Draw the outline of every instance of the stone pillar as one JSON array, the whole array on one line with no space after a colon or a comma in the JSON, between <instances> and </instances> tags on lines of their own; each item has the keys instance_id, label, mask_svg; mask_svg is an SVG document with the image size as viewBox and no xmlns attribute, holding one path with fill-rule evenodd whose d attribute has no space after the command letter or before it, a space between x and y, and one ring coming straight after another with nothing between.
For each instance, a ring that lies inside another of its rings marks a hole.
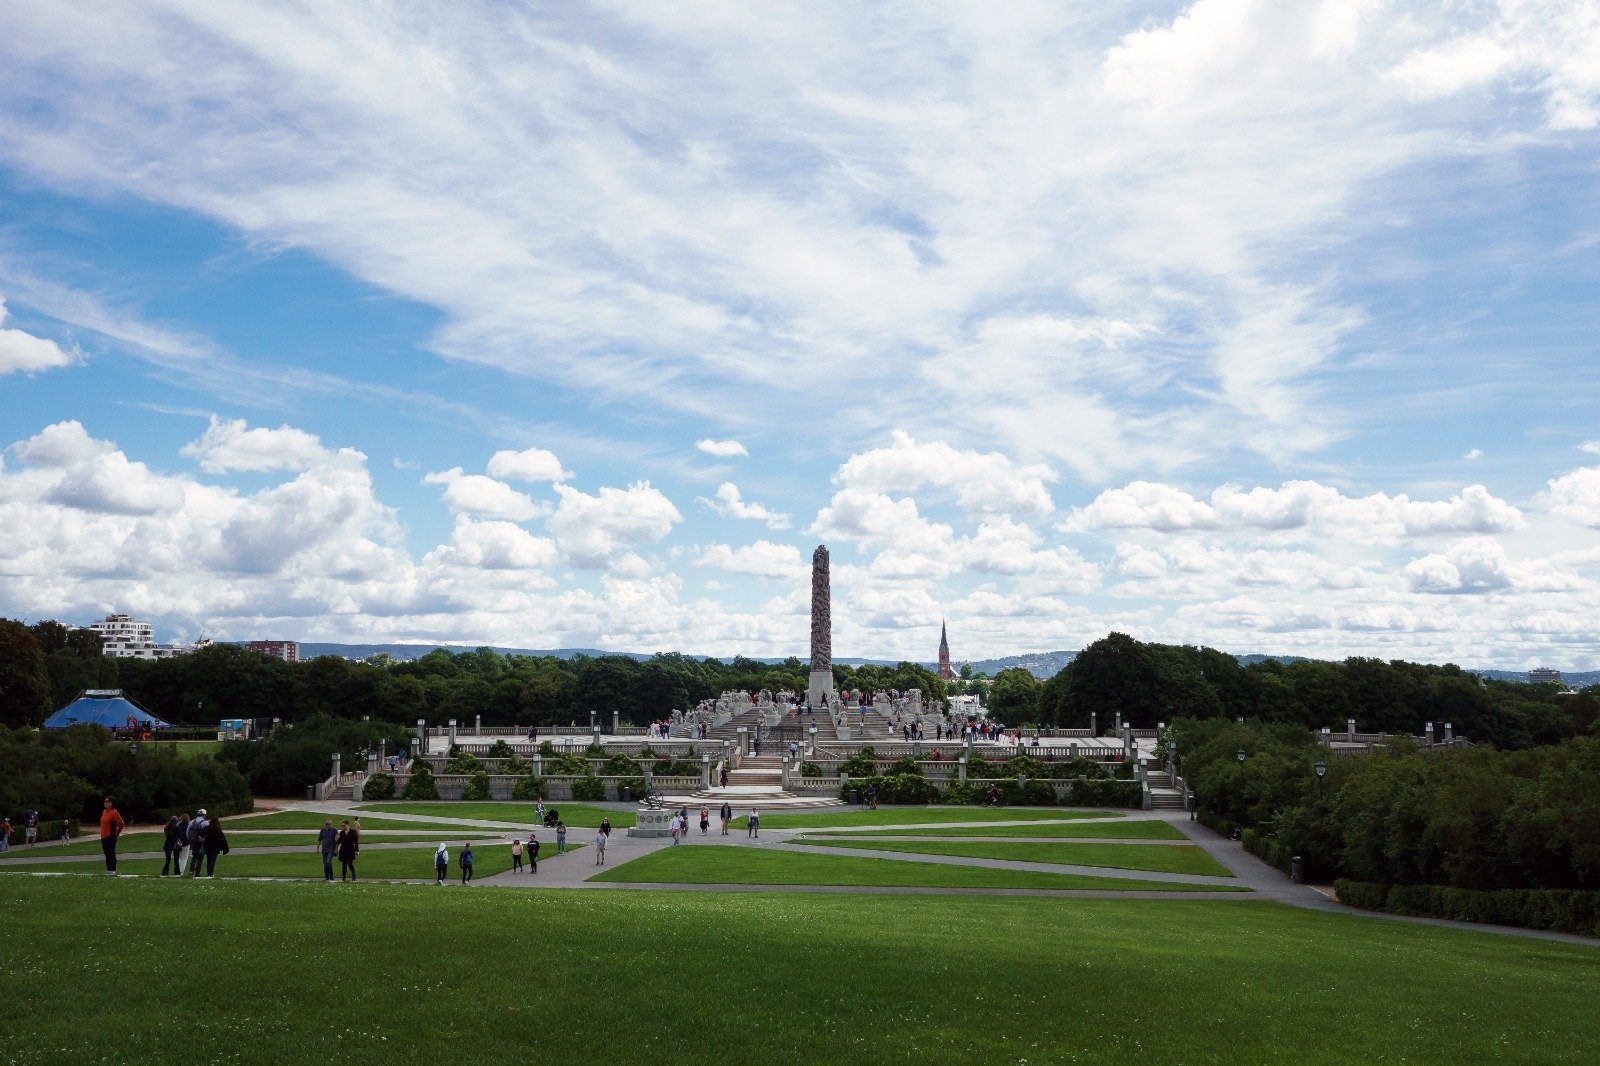
<instances>
[{"instance_id":1,"label":"stone pillar","mask_svg":"<svg viewBox=\"0 0 1600 1066\"><path fill-rule=\"evenodd\" d=\"M1121 712L1117 711L1115 718L1115 735L1119 737L1122 735L1122 728L1123 730Z\"/></svg>"},{"instance_id":2,"label":"stone pillar","mask_svg":"<svg viewBox=\"0 0 1600 1066\"><path fill-rule=\"evenodd\" d=\"M457 743L457 723L455 719L450 719L448 723L448 736L449 744L453 746Z\"/></svg>"},{"instance_id":3,"label":"stone pillar","mask_svg":"<svg viewBox=\"0 0 1600 1066\"><path fill-rule=\"evenodd\" d=\"M333 778L337 780L341 772L341 757L340 753L336 752L332 754L332 761L331 774Z\"/></svg>"},{"instance_id":4,"label":"stone pillar","mask_svg":"<svg viewBox=\"0 0 1600 1066\"><path fill-rule=\"evenodd\" d=\"M831 586L829 553L824 545L819 545L813 553L812 580L810 650L810 670L806 697L814 706L836 695L831 665Z\"/></svg>"},{"instance_id":5,"label":"stone pillar","mask_svg":"<svg viewBox=\"0 0 1600 1066\"><path fill-rule=\"evenodd\" d=\"M379 767L379 757L377 753L369 751L367 757L366 768L365 772L369 775L378 771Z\"/></svg>"},{"instance_id":6,"label":"stone pillar","mask_svg":"<svg viewBox=\"0 0 1600 1066\"><path fill-rule=\"evenodd\" d=\"M532 776L537 777L543 776L542 771L542 757L536 752L532 757L531 764L532 768L531 772Z\"/></svg>"},{"instance_id":7,"label":"stone pillar","mask_svg":"<svg viewBox=\"0 0 1600 1066\"><path fill-rule=\"evenodd\" d=\"M482 729L481 724L481 714L475 715L474 732L474 736L481 736Z\"/></svg>"},{"instance_id":8,"label":"stone pillar","mask_svg":"<svg viewBox=\"0 0 1600 1066\"><path fill-rule=\"evenodd\" d=\"M1347 742L1354 742L1356 733L1356 720L1350 717L1347 721Z\"/></svg>"},{"instance_id":9,"label":"stone pillar","mask_svg":"<svg viewBox=\"0 0 1600 1066\"><path fill-rule=\"evenodd\" d=\"M595 746L600 744L602 734L600 725L594 724L592 727L591 737L591 741Z\"/></svg>"},{"instance_id":10,"label":"stone pillar","mask_svg":"<svg viewBox=\"0 0 1600 1066\"><path fill-rule=\"evenodd\" d=\"M1433 747L1434 743L1434 723L1430 721L1425 724L1425 740L1429 748Z\"/></svg>"},{"instance_id":11,"label":"stone pillar","mask_svg":"<svg viewBox=\"0 0 1600 1066\"><path fill-rule=\"evenodd\" d=\"M749 738L748 727L740 727L736 729L738 748L739 753L741 757L747 757L750 753Z\"/></svg>"},{"instance_id":12,"label":"stone pillar","mask_svg":"<svg viewBox=\"0 0 1600 1066\"><path fill-rule=\"evenodd\" d=\"M613 736L620 735L620 711L613 709L612 732Z\"/></svg>"},{"instance_id":13,"label":"stone pillar","mask_svg":"<svg viewBox=\"0 0 1600 1066\"><path fill-rule=\"evenodd\" d=\"M1091 738L1098 736L1097 717L1097 712L1091 712L1090 731Z\"/></svg>"},{"instance_id":14,"label":"stone pillar","mask_svg":"<svg viewBox=\"0 0 1600 1066\"><path fill-rule=\"evenodd\" d=\"M964 754L957 758L957 781L964 783L967 779L967 756Z\"/></svg>"},{"instance_id":15,"label":"stone pillar","mask_svg":"<svg viewBox=\"0 0 1600 1066\"><path fill-rule=\"evenodd\" d=\"M1445 744L1451 744L1453 741L1453 728L1451 723L1445 722L1443 725L1443 739Z\"/></svg>"},{"instance_id":16,"label":"stone pillar","mask_svg":"<svg viewBox=\"0 0 1600 1066\"><path fill-rule=\"evenodd\" d=\"M781 778L782 786L786 791L790 785L790 779L791 761L789 756L786 754L781 757Z\"/></svg>"},{"instance_id":17,"label":"stone pillar","mask_svg":"<svg viewBox=\"0 0 1600 1066\"><path fill-rule=\"evenodd\" d=\"M420 758L425 752L424 746L425 742L423 737L420 735L415 738L412 752L412 758Z\"/></svg>"},{"instance_id":18,"label":"stone pillar","mask_svg":"<svg viewBox=\"0 0 1600 1066\"><path fill-rule=\"evenodd\" d=\"M704 753L701 757L701 789L707 789L711 787L711 775L710 756Z\"/></svg>"}]
</instances>

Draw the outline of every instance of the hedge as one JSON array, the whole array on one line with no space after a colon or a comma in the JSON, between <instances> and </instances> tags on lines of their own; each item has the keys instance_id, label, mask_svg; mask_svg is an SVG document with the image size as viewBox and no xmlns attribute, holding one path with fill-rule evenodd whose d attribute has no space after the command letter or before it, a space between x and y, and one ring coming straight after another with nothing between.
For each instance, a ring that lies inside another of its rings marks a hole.
<instances>
[{"instance_id":1,"label":"hedge","mask_svg":"<svg viewBox=\"0 0 1600 1066\"><path fill-rule=\"evenodd\" d=\"M395 792L395 785L394 778L386 772L376 772L368 777L363 789L363 800L384 800L392 798Z\"/></svg>"},{"instance_id":2,"label":"hedge","mask_svg":"<svg viewBox=\"0 0 1600 1066\"><path fill-rule=\"evenodd\" d=\"M1060 801L1064 804L1124 808L1141 808L1143 804L1143 785L1137 781L1098 778L1073 781L1065 798Z\"/></svg>"},{"instance_id":3,"label":"hedge","mask_svg":"<svg viewBox=\"0 0 1600 1066\"><path fill-rule=\"evenodd\" d=\"M471 774L463 790L462 797L463 801L485 801L490 799L490 785L488 773L480 770Z\"/></svg>"},{"instance_id":4,"label":"hedge","mask_svg":"<svg viewBox=\"0 0 1600 1066\"><path fill-rule=\"evenodd\" d=\"M420 760L415 760L412 773L408 781L403 798L407 800L435 800L439 798L434 776L430 767Z\"/></svg>"},{"instance_id":5,"label":"hedge","mask_svg":"<svg viewBox=\"0 0 1600 1066\"><path fill-rule=\"evenodd\" d=\"M1481 891L1436 885L1383 885L1338 878L1334 885L1339 900L1347 905L1402 915L1435 917L1451 920L1502 925L1600 937L1600 891L1545 889L1506 889Z\"/></svg>"},{"instance_id":6,"label":"hedge","mask_svg":"<svg viewBox=\"0 0 1600 1066\"><path fill-rule=\"evenodd\" d=\"M587 776L573 780L571 787L573 800L592 801L605 801L605 785L598 777Z\"/></svg>"},{"instance_id":7,"label":"hedge","mask_svg":"<svg viewBox=\"0 0 1600 1066\"><path fill-rule=\"evenodd\" d=\"M526 776L518 780L512 791L512 799L517 800L528 801L546 799L548 794L548 786L544 777Z\"/></svg>"}]
</instances>

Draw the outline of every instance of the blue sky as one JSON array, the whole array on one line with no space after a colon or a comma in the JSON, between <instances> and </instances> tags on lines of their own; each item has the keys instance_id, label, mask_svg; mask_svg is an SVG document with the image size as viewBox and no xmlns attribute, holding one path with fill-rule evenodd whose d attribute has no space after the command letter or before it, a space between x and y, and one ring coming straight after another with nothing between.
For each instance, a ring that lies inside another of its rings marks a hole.
<instances>
[{"instance_id":1,"label":"blue sky","mask_svg":"<svg viewBox=\"0 0 1600 1066\"><path fill-rule=\"evenodd\" d=\"M1519 0L1449 6L1358 0L839 8L719 5L258 5L166 2L8 5L0 23L0 614L86 621L115 608L150 618L165 637L405 640L779 655L804 652L806 563L819 540L833 548L839 654L931 659L944 617L958 658L1077 647L1115 628L1149 639L1328 657L1357 654L1512 667L1600 665L1600 427L1594 414L1600 375L1600 4Z\"/></svg>"}]
</instances>

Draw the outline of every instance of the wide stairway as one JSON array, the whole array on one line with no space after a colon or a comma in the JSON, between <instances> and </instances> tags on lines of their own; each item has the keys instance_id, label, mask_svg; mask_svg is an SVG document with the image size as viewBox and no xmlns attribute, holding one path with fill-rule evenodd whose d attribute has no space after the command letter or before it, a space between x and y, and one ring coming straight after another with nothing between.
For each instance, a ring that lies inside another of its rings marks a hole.
<instances>
[{"instance_id":1,"label":"wide stairway","mask_svg":"<svg viewBox=\"0 0 1600 1066\"><path fill-rule=\"evenodd\" d=\"M777 756L746 757L741 768L729 771L727 786L715 786L697 791L688 796L668 796L663 799L668 806L705 804L714 808L726 801L738 811L757 809L764 811L809 809L842 806L842 801L837 798L798 796L783 789L781 762Z\"/></svg>"},{"instance_id":2,"label":"wide stairway","mask_svg":"<svg viewBox=\"0 0 1600 1066\"><path fill-rule=\"evenodd\" d=\"M1186 801L1184 795L1175 785L1170 773L1165 770L1152 769L1147 771L1146 778L1150 790L1152 810L1186 810Z\"/></svg>"}]
</instances>

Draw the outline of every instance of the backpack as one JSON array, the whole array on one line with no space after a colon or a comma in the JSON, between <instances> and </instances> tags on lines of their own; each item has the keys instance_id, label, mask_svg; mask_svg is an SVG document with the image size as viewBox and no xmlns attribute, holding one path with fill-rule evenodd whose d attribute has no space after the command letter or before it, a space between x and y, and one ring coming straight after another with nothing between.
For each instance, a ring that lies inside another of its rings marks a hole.
<instances>
[{"instance_id":1,"label":"backpack","mask_svg":"<svg viewBox=\"0 0 1600 1066\"><path fill-rule=\"evenodd\" d=\"M204 831L204 824L198 820L192 820L189 824L187 835L187 842L189 846L194 847L199 846L203 839Z\"/></svg>"}]
</instances>

